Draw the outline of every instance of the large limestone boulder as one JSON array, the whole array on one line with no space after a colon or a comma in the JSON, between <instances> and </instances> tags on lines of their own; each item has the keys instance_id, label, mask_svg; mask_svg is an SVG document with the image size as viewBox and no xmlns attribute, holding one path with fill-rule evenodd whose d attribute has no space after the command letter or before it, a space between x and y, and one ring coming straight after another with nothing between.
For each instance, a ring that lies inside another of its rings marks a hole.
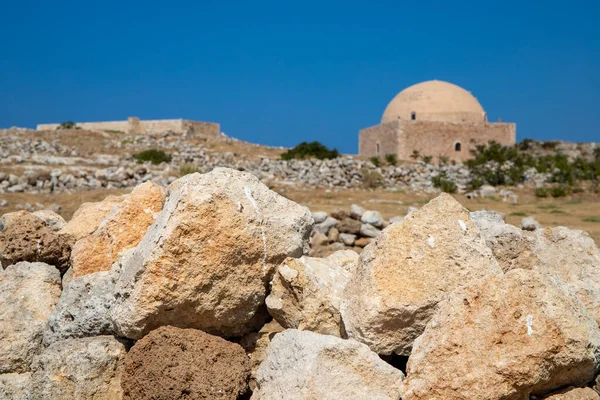
<instances>
[{"instance_id":1,"label":"large limestone boulder","mask_svg":"<svg viewBox=\"0 0 600 400\"><path fill-rule=\"evenodd\" d=\"M43 333L47 320L60 296L61 290L60 276L57 269L47 264L22 262L10 266L0 272L0 374L15 372L19 373L27 372L34 355L39 351L42 346Z\"/></svg>"},{"instance_id":2,"label":"large limestone boulder","mask_svg":"<svg viewBox=\"0 0 600 400\"><path fill-rule=\"evenodd\" d=\"M276 267L287 257L299 257L308 250L308 239L312 226L312 216L308 209L290 201L270 190L250 174L224 168L216 168L211 173L186 175L169 185L169 194L162 212L135 249L129 262L124 263L120 277L115 286L116 303L112 310L112 318L118 333L126 337L137 339L155 328L165 325L195 328L223 336L240 336L263 325L266 314L265 300L268 284Z\"/></svg>"},{"instance_id":3,"label":"large limestone boulder","mask_svg":"<svg viewBox=\"0 0 600 400\"><path fill-rule=\"evenodd\" d=\"M272 281L271 293L266 299L266 304L270 314L284 327L311 331L327 335L342 336L344 332L339 309L342 293L350 278L350 272L335 261L340 255L333 255L325 258L302 257L298 259L288 258L279 266ZM354 252L341 251L344 256L351 253L358 257Z\"/></svg>"},{"instance_id":4,"label":"large limestone boulder","mask_svg":"<svg viewBox=\"0 0 600 400\"><path fill-rule=\"evenodd\" d=\"M124 200L126 196L112 196L112 195L99 202L84 203L79 207L65 227L58 232L61 234L70 236L76 241L81 239L93 233L116 205L120 204Z\"/></svg>"},{"instance_id":5,"label":"large limestone boulder","mask_svg":"<svg viewBox=\"0 0 600 400\"><path fill-rule=\"evenodd\" d=\"M20 374L14 373L8 374L0 374L0 399L13 400L33 400L34 398L33 390L31 380L31 373L24 373Z\"/></svg>"},{"instance_id":6,"label":"large limestone boulder","mask_svg":"<svg viewBox=\"0 0 600 400\"><path fill-rule=\"evenodd\" d=\"M560 392L544 397L544 400L600 400L600 396L595 391L590 388L569 388Z\"/></svg>"},{"instance_id":7,"label":"large limestone boulder","mask_svg":"<svg viewBox=\"0 0 600 400\"><path fill-rule=\"evenodd\" d=\"M43 399L74 399L117 400L122 399L122 391L120 383L123 366L123 362L126 352L124 345L111 336L98 336L89 338L71 339L57 342L44 349L42 353L36 356L32 364L32 374L33 388L36 398Z\"/></svg>"},{"instance_id":8,"label":"large limestone boulder","mask_svg":"<svg viewBox=\"0 0 600 400\"><path fill-rule=\"evenodd\" d=\"M525 399L532 395L540 395L561 387L584 385L593 379L600 359L600 331L596 323L573 293L560 280L537 271L515 269L502 276L491 275L460 288L442 302L422 335L416 340L407 365L407 379L404 384L402 400L441 399Z\"/></svg>"},{"instance_id":9,"label":"large limestone boulder","mask_svg":"<svg viewBox=\"0 0 600 400\"><path fill-rule=\"evenodd\" d=\"M252 400L306 400L310 399L331 400L347 399L360 400L375 400L392 399L396 400L400 398L400 386L404 376L401 371L394 368L381 359L366 346L353 340L344 340L333 336L323 335L307 331L286 330L273 338L268 350L267 357L260 367L257 374L257 387L252 396Z\"/></svg>"},{"instance_id":10,"label":"large limestone boulder","mask_svg":"<svg viewBox=\"0 0 600 400\"><path fill-rule=\"evenodd\" d=\"M10 265L21 261L34 262L43 262L54 266L64 273L68 268L71 249L73 242L70 237L59 235L47 226L43 219L29 213L25 213L17 215L14 219L0 234L0 259L4 268Z\"/></svg>"},{"instance_id":11,"label":"large limestone boulder","mask_svg":"<svg viewBox=\"0 0 600 400\"><path fill-rule=\"evenodd\" d=\"M247 391L247 383L250 371L250 362L241 346L194 329L182 329L169 326L156 329L137 342L126 355L125 367L122 379L122 385L124 392L124 399L139 400L159 399L163 400L178 399L212 399L235 400Z\"/></svg>"},{"instance_id":12,"label":"large limestone boulder","mask_svg":"<svg viewBox=\"0 0 600 400\"><path fill-rule=\"evenodd\" d=\"M71 257L74 278L95 272L108 271L120 252L134 247L138 244L148 228L153 222L158 212L162 209L166 193L166 189L152 182L148 181L138 186L118 204L114 206L106 217L92 234L78 241L73 247Z\"/></svg>"},{"instance_id":13,"label":"large limestone boulder","mask_svg":"<svg viewBox=\"0 0 600 400\"><path fill-rule=\"evenodd\" d=\"M502 273L490 250L486 245L480 231L471 220L468 211L449 195L442 194L417 211L408 214L403 222L390 225L374 242L365 248L350 281L345 288L341 308L342 319L349 337L366 344L375 352L387 355L393 352L402 355L409 355L413 342L423 331L427 323L437 308L437 304L456 288L474 279Z\"/></svg>"},{"instance_id":14,"label":"large limestone boulder","mask_svg":"<svg viewBox=\"0 0 600 400\"><path fill-rule=\"evenodd\" d=\"M48 324L44 334L44 341L47 345L63 339L114 334L110 316L110 311L114 302L114 276L109 270L86 275L71 281L63 290L59 300L48 319Z\"/></svg>"}]
</instances>

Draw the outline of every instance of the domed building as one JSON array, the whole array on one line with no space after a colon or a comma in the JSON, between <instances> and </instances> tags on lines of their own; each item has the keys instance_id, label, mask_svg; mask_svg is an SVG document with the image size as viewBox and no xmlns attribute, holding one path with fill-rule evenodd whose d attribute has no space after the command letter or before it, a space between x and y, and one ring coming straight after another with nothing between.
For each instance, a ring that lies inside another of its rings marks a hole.
<instances>
[{"instance_id":1,"label":"domed building","mask_svg":"<svg viewBox=\"0 0 600 400\"><path fill-rule=\"evenodd\" d=\"M366 156L383 156L394 152L399 160L409 160L415 150L422 156L431 156L435 159L445 155L449 160L462 161L470 158L470 151L477 144L484 144L492 140L505 145L515 144L516 138L516 125L512 123L489 123L485 111L477 99L468 91L451 83L435 80L416 84L405 89L395 96L385 109L380 124L360 131L359 136L359 154Z\"/></svg>"}]
</instances>

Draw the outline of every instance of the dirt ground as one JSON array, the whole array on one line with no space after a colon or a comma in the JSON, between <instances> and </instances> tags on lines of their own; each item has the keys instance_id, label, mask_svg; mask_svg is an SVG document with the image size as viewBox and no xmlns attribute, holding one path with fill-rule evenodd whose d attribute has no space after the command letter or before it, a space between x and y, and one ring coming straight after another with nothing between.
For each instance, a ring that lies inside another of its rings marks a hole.
<instances>
[{"instance_id":1,"label":"dirt ground","mask_svg":"<svg viewBox=\"0 0 600 400\"><path fill-rule=\"evenodd\" d=\"M486 209L497 211L504 214L508 223L518 226L523 216L532 216L544 226L564 226L587 231L598 244L600 244L600 195L584 194L573 195L565 198L555 198L540 199L535 197L531 191L515 191L519 196L519 204L509 204L496 198L476 199L471 200L461 195L454 196L458 201L471 211ZM389 192L380 190L376 191L349 190L335 191L311 188L293 188L287 187L273 187L276 192L315 211L332 211L337 208L348 210L353 203L359 204L366 208L379 211L387 218L406 215L409 206L420 207L433 198L434 194ZM107 196L127 193L131 190L120 190L100 190L44 195L37 195L18 193L4 193L1 197L9 202L9 206L0 208L0 213L15 211L18 205L41 203L47 207L56 204L62 207L61 214L67 221L83 202L100 201Z\"/></svg>"}]
</instances>

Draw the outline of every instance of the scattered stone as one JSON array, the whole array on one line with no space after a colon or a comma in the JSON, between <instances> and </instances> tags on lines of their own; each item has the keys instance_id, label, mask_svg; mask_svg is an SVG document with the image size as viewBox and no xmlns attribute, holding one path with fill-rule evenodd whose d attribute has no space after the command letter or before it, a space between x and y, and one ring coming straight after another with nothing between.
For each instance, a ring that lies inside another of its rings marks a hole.
<instances>
[{"instance_id":1,"label":"scattered stone","mask_svg":"<svg viewBox=\"0 0 600 400\"><path fill-rule=\"evenodd\" d=\"M545 400L600 400L600 396L595 391L590 388L575 388L571 387L558 393L552 394L547 397L544 397Z\"/></svg>"},{"instance_id":2,"label":"scattered stone","mask_svg":"<svg viewBox=\"0 0 600 400\"><path fill-rule=\"evenodd\" d=\"M344 399L363 400L382 399L400 399L400 384L404 377L402 373L382 360L366 346L352 340L345 340L332 336L318 334L306 331L286 330L273 338L269 347L267 356L257 372L257 387L252 396L252 400L309 399L335 400Z\"/></svg>"},{"instance_id":3,"label":"scattered stone","mask_svg":"<svg viewBox=\"0 0 600 400\"><path fill-rule=\"evenodd\" d=\"M340 237L340 241L346 246L353 246L356 240L356 235L353 234L341 233L339 239Z\"/></svg>"},{"instance_id":4,"label":"scattered stone","mask_svg":"<svg viewBox=\"0 0 600 400\"><path fill-rule=\"evenodd\" d=\"M225 336L240 336L263 325L267 315L264 303L266 288L275 267L288 257L299 257L308 251L308 239L313 223L312 215L307 209L280 196L266 187L250 174L223 168L218 168L204 175L196 173L187 175L170 184L167 202L156 220L123 267L115 288L116 303L112 309L112 317L117 333L128 338L138 339L157 327L168 325L201 329L209 333Z\"/></svg>"},{"instance_id":5,"label":"scattered stone","mask_svg":"<svg viewBox=\"0 0 600 400\"><path fill-rule=\"evenodd\" d=\"M362 216L360 221L364 224L369 224L379 229L383 228L385 224L385 221L381 214L377 211L366 211Z\"/></svg>"},{"instance_id":6,"label":"scattered stone","mask_svg":"<svg viewBox=\"0 0 600 400\"><path fill-rule=\"evenodd\" d=\"M36 262L43 262L54 266L63 273L68 269L71 247L73 242L71 237L57 234L47 227L44 221L35 215L25 212L8 224L0 234L0 259L4 268L21 261Z\"/></svg>"},{"instance_id":7,"label":"scattered stone","mask_svg":"<svg viewBox=\"0 0 600 400\"><path fill-rule=\"evenodd\" d=\"M337 208L333 211L332 210L331 217L332 217L338 220L342 220L348 218L349 218L349 213L343 209Z\"/></svg>"},{"instance_id":8,"label":"scattered stone","mask_svg":"<svg viewBox=\"0 0 600 400\"><path fill-rule=\"evenodd\" d=\"M235 400L247 391L247 383L250 371L250 362L241 346L194 329L182 329L169 326L165 326L152 331L133 346L125 358L125 366L121 384L124 392L124 399L140 400L159 399L163 400L188 398L193 399L226 399Z\"/></svg>"},{"instance_id":9,"label":"scattered stone","mask_svg":"<svg viewBox=\"0 0 600 400\"><path fill-rule=\"evenodd\" d=\"M8 202L7 200L3 199L1 200L0 201L0 207L7 207L9 203Z\"/></svg>"},{"instance_id":10,"label":"scattered stone","mask_svg":"<svg viewBox=\"0 0 600 400\"><path fill-rule=\"evenodd\" d=\"M471 220L468 211L448 194L441 194L418 211L408 215L403 223L390 225L361 255L355 272L345 289L341 307L342 318L349 337L366 344L375 352L386 355L393 353L409 356L413 341L423 332L427 323L437 308L437 304L456 288L474 279L502 273L490 250L486 245L479 230Z\"/></svg>"},{"instance_id":11,"label":"scattered stone","mask_svg":"<svg viewBox=\"0 0 600 400\"><path fill-rule=\"evenodd\" d=\"M36 356L32 364L32 378L35 398L46 399L87 399L120 400L123 394L120 384L124 358L126 353L124 345L110 336L98 336L96 337L63 340L50 345L40 355Z\"/></svg>"},{"instance_id":12,"label":"scattered stone","mask_svg":"<svg viewBox=\"0 0 600 400\"><path fill-rule=\"evenodd\" d=\"M365 247L373 241L373 239L372 238L362 237L363 238L356 239L354 243L354 246L361 248L363 248Z\"/></svg>"},{"instance_id":13,"label":"scattered stone","mask_svg":"<svg viewBox=\"0 0 600 400\"><path fill-rule=\"evenodd\" d=\"M77 241L93 233L110 212L112 208L120 203L124 200L125 196L107 196L102 202L83 203L74 214L72 218L67 224L59 233L72 236Z\"/></svg>"},{"instance_id":14,"label":"scattered stone","mask_svg":"<svg viewBox=\"0 0 600 400\"><path fill-rule=\"evenodd\" d=\"M63 217L53 211L49 210L41 210L33 212L33 215L43 220L48 228L55 232L59 231L66 226L66 222Z\"/></svg>"},{"instance_id":15,"label":"scattered stone","mask_svg":"<svg viewBox=\"0 0 600 400\"><path fill-rule=\"evenodd\" d=\"M331 243L337 242L339 239L339 230L336 228L334 227L330 229L328 235L327 234L328 240Z\"/></svg>"},{"instance_id":16,"label":"scattered stone","mask_svg":"<svg viewBox=\"0 0 600 400\"><path fill-rule=\"evenodd\" d=\"M369 224L363 224L360 230L360 234L364 237L370 238L374 238L378 236L381 232L380 230Z\"/></svg>"},{"instance_id":17,"label":"scattered stone","mask_svg":"<svg viewBox=\"0 0 600 400\"><path fill-rule=\"evenodd\" d=\"M350 210L350 216L351 218L359 221L362 219L362 215L365 213L365 209L362 207L356 204L352 204Z\"/></svg>"},{"instance_id":18,"label":"scattered stone","mask_svg":"<svg viewBox=\"0 0 600 400\"><path fill-rule=\"evenodd\" d=\"M311 247L314 248L325 246L329 243L329 237L322 233L316 233L314 234L313 234L310 240Z\"/></svg>"},{"instance_id":19,"label":"scattered stone","mask_svg":"<svg viewBox=\"0 0 600 400\"><path fill-rule=\"evenodd\" d=\"M20 373L27 372L34 355L41 349L43 333L47 320L59 298L61 291L59 270L49 265L40 263L19 262L0 271L0 341L0 374L15 372Z\"/></svg>"},{"instance_id":20,"label":"scattered stone","mask_svg":"<svg viewBox=\"0 0 600 400\"><path fill-rule=\"evenodd\" d=\"M278 267L272 281L271 293L266 299L266 304L269 312L282 327L311 331L329 335L340 336L344 335L339 309L341 294L350 278L350 272L327 257L322 259L302 256L300 259L288 258Z\"/></svg>"},{"instance_id":21,"label":"scattered stone","mask_svg":"<svg viewBox=\"0 0 600 400\"><path fill-rule=\"evenodd\" d=\"M407 379L404 383L403 400L438 399L525 399L532 395L539 395L560 387L584 385L593 379L600 357L600 331L597 324L579 301L561 281L540 272L515 269L504 275L490 275L460 288L442 302L422 335L416 340L407 365Z\"/></svg>"},{"instance_id":22,"label":"scattered stone","mask_svg":"<svg viewBox=\"0 0 600 400\"><path fill-rule=\"evenodd\" d=\"M327 212L323 211L318 211L312 213L315 225L323 222L326 220L328 216Z\"/></svg>"},{"instance_id":23,"label":"scattered stone","mask_svg":"<svg viewBox=\"0 0 600 400\"><path fill-rule=\"evenodd\" d=\"M326 235L328 234L330 229L337 226L338 222L339 221L335 219L330 217L328 217L322 222L314 225L313 231L316 233L320 233Z\"/></svg>"},{"instance_id":24,"label":"scattered stone","mask_svg":"<svg viewBox=\"0 0 600 400\"><path fill-rule=\"evenodd\" d=\"M527 231L534 231L541 228L541 224L532 217L530 216L522 219L520 225L521 229Z\"/></svg>"},{"instance_id":25,"label":"scattered stone","mask_svg":"<svg viewBox=\"0 0 600 400\"><path fill-rule=\"evenodd\" d=\"M392 217L389 221L389 224L398 223L399 223L403 222L404 218L405 217L398 216L394 216L396 217Z\"/></svg>"},{"instance_id":26,"label":"scattered stone","mask_svg":"<svg viewBox=\"0 0 600 400\"><path fill-rule=\"evenodd\" d=\"M50 344L60 340L75 338L113 334L112 323L110 316L110 311L114 302L114 282L110 270L86 275L72 280L64 289L48 320L48 326L44 334L44 343Z\"/></svg>"},{"instance_id":27,"label":"scattered stone","mask_svg":"<svg viewBox=\"0 0 600 400\"><path fill-rule=\"evenodd\" d=\"M342 233L352 234L355 235L359 234L362 224L360 221L353 219L349 218L345 218L339 222L337 226L338 230Z\"/></svg>"},{"instance_id":28,"label":"scattered stone","mask_svg":"<svg viewBox=\"0 0 600 400\"><path fill-rule=\"evenodd\" d=\"M155 216L162 208L166 192L164 188L152 182L147 182L138 186L117 205L113 207L111 211L92 234L78 241L73 247L71 258L74 278L95 272L108 271L120 252L137 246L148 228L154 221Z\"/></svg>"}]
</instances>

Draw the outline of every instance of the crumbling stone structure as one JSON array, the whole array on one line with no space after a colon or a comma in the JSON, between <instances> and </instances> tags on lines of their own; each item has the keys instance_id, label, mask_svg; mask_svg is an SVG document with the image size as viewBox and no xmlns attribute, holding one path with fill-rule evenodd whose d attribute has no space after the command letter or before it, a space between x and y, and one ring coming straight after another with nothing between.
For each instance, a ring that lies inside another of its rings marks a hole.
<instances>
[{"instance_id":1,"label":"crumbling stone structure","mask_svg":"<svg viewBox=\"0 0 600 400\"><path fill-rule=\"evenodd\" d=\"M379 125L363 129L359 132L359 154L365 156L383 156L394 152L399 160L409 160L414 151L437 158L444 156L451 160L461 162L470 158L470 150L478 144L484 144L492 140L505 145L510 145L516 143L516 123L491 123L487 121L487 114L476 98L469 92L451 83L440 81L429 81L414 85L400 92L388 105Z\"/></svg>"}]
</instances>

